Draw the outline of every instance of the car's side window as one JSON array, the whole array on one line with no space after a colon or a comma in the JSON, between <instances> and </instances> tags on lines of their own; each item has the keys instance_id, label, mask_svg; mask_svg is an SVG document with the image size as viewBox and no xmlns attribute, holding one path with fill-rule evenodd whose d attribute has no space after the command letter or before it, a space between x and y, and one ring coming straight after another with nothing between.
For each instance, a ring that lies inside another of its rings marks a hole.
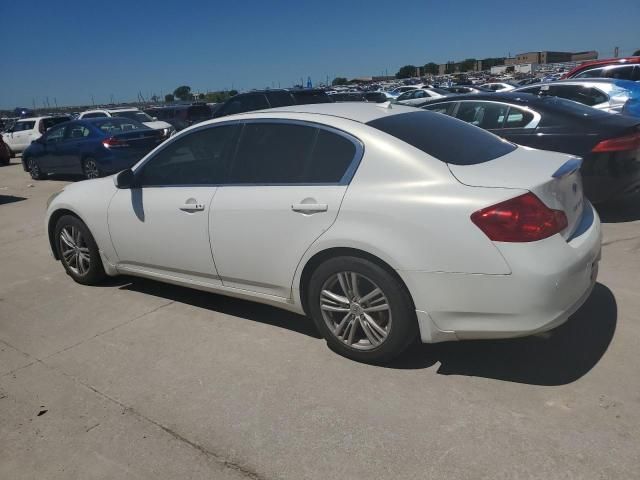
<instances>
[{"instance_id":1,"label":"car's side window","mask_svg":"<svg viewBox=\"0 0 640 480\"><path fill-rule=\"evenodd\" d=\"M479 126L484 129L496 129L501 128L505 118L508 106L504 104L492 102L472 101L467 102L461 102L456 115L457 118L473 125Z\"/></svg>"},{"instance_id":2,"label":"car's side window","mask_svg":"<svg viewBox=\"0 0 640 480\"><path fill-rule=\"evenodd\" d=\"M95 112L93 113L88 113L83 115L82 118L101 118L108 117L108 115L104 113L100 112Z\"/></svg>"},{"instance_id":3,"label":"car's side window","mask_svg":"<svg viewBox=\"0 0 640 480\"><path fill-rule=\"evenodd\" d=\"M529 124L533 120L534 116L532 112L522 109L511 106L509 109L507 117L503 128L522 128Z\"/></svg>"},{"instance_id":4,"label":"car's side window","mask_svg":"<svg viewBox=\"0 0 640 480\"><path fill-rule=\"evenodd\" d=\"M587 70L580 73L573 78L598 78L602 77L603 73L603 69L601 68L596 68L588 70Z\"/></svg>"},{"instance_id":5,"label":"car's side window","mask_svg":"<svg viewBox=\"0 0 640 480\"><path fill-rule=\"evenodd\" d=\"M189 185L217 185L224 182L236 141L236 133L239 127L235 124L212 127L201 129L182 136L171 142L164 148L158 152L141 167L140 173L136 172L139 185L143 187L156 186Z\"/></svg>"},{"instance_id":6,"label":"car's side window","mask_svg":"<svg viewBox=\"0 0 640 480\"><path fill-rule=\"evenodd\" d=\"M603 76L607 78L621 79L626 80L632 80L634 67L633 65L625 65L621 66L605 67L603 70Z\"/></svg>"},{"instance_id":7,"label":"car's side window","mask_svg":"<svg viewBox=\"0 0 640 480\"><path fill-rule=\"evenodd\" d=\"M443 114L452 115L454 109L457 102L448 102L446 103L440 103L428 105L422 108L424 109Z\"/></svg>"},{"instance_id":8,"label":"car's side window","mask_svg":"<svg viewBox=\"0 0 640 480\"><path fill-rule=\"evenodd\" d=\"M303 182L305 167L310 155L317 132L317 128L302 125L286 123L270 123L259 122L245 124L228 181L231 184L298 184Z\"/></svg>"},{"instance_id":9,"label":"car's side window","mask_svg":"<svg viewBox=\"0 0 640 480\"><path fill-rule=\"evenodd\" d=\"M350 140L339 134L322 129L320 129L312 152L310 164L304 176L306 181L313 183L336 183L340 182L353 162L357 151L354 143Z\"/></svg>"},{"instance_id":10,"label":"car's side window","mask_svg":"<svg viewBox=\"0 0 640 480\"><path fill-rule=\"evenodd\" d=\"M72 124L67 127L67 133L66 138L71 139L80 139L88 137L90 134L90 130L86 126L79 124Z\"/></svg>"},{"instance_id":11,"label":"car's side window","mask_svg":"<svg viewBox=\"0 0 640 480\"><path fill-rule=\"evenodd\" d=\"M66 129L66 125L55 127L51 128L47 134L45 140L47 144L52 144L57 143L63 140Z\"/></svg>"},{"instance_id":12,"label":"car's side window","mask_svg":"<svg viewBox=\"0 0 640 480\"><path fill-rule=\"evenodd\" d=\"M13 130L15 132L31 130L33 129L35 125L35 121L25 121L23 122L17 122L14 127Z\"/></svg>"},{"instance_id":13,"label":"car's side window","mask_svg":"<svg viewBox=\"0 0 640 480\"><path fill-rule=\"evenodd\" d=\"M558 96L590 106L596 105L607 101L608 97L605 93L595 88L586 87L579 85L558 85L550 87L550 95Z\"/></svg>"}]
</instances>

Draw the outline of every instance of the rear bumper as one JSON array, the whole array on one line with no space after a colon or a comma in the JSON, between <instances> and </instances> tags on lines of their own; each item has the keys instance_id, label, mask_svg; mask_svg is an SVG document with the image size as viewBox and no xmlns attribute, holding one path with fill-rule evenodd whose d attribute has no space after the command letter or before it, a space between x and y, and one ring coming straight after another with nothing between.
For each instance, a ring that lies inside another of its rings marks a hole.
<instances>
[{"instance_id":1,"label":"rear bumper","mask_svg":"<svg viewBox=\"0 0 640 480\"><path fill-rule=\"evenodd\" d=\"M580 234L568 242L558 235L537 242L527 243L495 243L513 272L508 275L493 275L458 273L399 271L411 293L417 310L423 342L430 343L453 339L492 339L524 336L552 329L560 325L586 301L596 281L601 248L601 233L599 217L591 205L587 203L593 214L590 225L586 225Z\"/></svg>"}]
</instances>

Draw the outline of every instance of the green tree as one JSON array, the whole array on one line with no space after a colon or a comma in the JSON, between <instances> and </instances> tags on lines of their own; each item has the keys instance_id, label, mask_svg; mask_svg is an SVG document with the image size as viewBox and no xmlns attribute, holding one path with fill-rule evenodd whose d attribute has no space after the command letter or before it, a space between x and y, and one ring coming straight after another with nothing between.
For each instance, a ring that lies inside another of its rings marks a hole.
<instances>
[{"instance_id":1,"label":"green tree","mask_svg":"<svg viewBox=\"0 0 640 480\"><path fill-rule=\"evenodd\" d=\"M170 103L175 101L175 98L173 94L166 94L164 97L166 103Z\"/></svg>"},{"instance_id":2,"label":"green tree","mask_svg":"<svg viewBox=\"0 0 640 480\"><path fill-rule=\"evenodd\" d=\"M417 67L413 65L406 65L402 67L401 67L397 73L396 74L396 78L400 79L407 78L411 78L415 76L416 74L416 69Z\"/></svg>"},{"instance_id":3,"label":"green tree","mask_svg":"<svg viewBox=\"0 0 640 480\"><path fill-rule=\"evenodd\" d=\"M433 62L430 62L424 65L424 72L425 74L438 75L439 71L439 65Z\"/></svg>"},{"instance_id":4,"label":"green tree","mask_svg":"<svg viewBox=\"0 0 640 480\"><path fill-rule=\"evenodd\" d=\"M231 90L227 92L229 97L230 97L234 96L238 94L238 91L234 89Z\"/></svg>"},{"instance_id":5,"label":"green tree","mask_svg":"<svg viewBox=\"0 0 640 480\"><path fill-rule=\"evenodd\" d=\"M204 100L206 96L205 95L204 93L200 93L198 96L199 101L200 100Z\"/></svg>"},{"instance_id":6,"label":"green tree","mask_svg":"<svg viewBox=\"0 0 640 480\"><path fill-rule=\"evenodd\" d=\"M478 61L474 58L468 58L459 63L459 68L461 72L464 72L474 70L477 62Z\"/></svg>"},{"instance_id":7,"label":"green tree","mask_svg":"<svg viewBox=\"0 0 640 480\"><path fill-rule=\"evenodd\" d=\"M344 77L335 77L332 82L332 86L344 85L348 84L348 79Z\"/></svg>"},{"instance_id":8,"label":"green tree","mask_svg":"<svg viewBox=\"0 0 640 480\"><path fill-rule=\"evenodd\" d=\"M191 87L184 85L176 88L173 93L175 97L183 101L192 99L191 88Z\"/></svg>"},{"instance_id":9,"label":"green tree","mask_svg":"<svg viewBox=\"0 0 640 480\"><path fill-rule=\"evenodd\" d=\"M633 54L633 56L640 56L640 49L638 50L636 50Z\"/></svg>"}]
</instances>

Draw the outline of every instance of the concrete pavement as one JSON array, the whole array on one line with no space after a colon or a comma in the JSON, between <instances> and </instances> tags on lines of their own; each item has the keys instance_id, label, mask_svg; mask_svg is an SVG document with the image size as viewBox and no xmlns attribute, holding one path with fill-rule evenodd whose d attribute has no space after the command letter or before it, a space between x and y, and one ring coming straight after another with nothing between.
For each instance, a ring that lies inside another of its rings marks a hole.
<instances>
[{"instance_id":1,"label":"concrete pavement","mask_svg":"<svg viewBox=\"0 0 640 480\"><path fill-rule=\"evenodd\" d=\"M429 478L484 479L600 479L635 478L640 470L640 378L637 365L640 340L640 207L604 211L605 242L598 286L584 307L562 328L539 337L497 342L465 342L414 347L395 363L385 368L354 363L331 352L306 318L265 306L139 279L116 278L97 288L75 284L49 254L42 222L46 198L70 179L32 181L16 162L0 171L0 478L23 479L62 478L379 479Z\"/></svg>"}]
</instances>

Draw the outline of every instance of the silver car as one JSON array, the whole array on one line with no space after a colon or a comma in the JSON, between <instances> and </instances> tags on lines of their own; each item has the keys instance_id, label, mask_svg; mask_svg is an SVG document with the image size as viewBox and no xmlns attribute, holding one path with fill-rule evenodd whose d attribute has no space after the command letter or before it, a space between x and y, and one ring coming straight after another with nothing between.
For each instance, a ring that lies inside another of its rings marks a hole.
<instances>
[{"instance_id":1,"label":"silver car","mask_svg":"<svg viewBox=\"0 0 640 480\"><path fill-rule=\"evenodd\" d=\"M540 84L522 87L515 90L517 92L523 92L532 94L556 96L574 101L612 113L622 113L634 116L640 116L640 84L628 80L608 79L570 79L544 84Z\"/></svg>"}]
</instances>

